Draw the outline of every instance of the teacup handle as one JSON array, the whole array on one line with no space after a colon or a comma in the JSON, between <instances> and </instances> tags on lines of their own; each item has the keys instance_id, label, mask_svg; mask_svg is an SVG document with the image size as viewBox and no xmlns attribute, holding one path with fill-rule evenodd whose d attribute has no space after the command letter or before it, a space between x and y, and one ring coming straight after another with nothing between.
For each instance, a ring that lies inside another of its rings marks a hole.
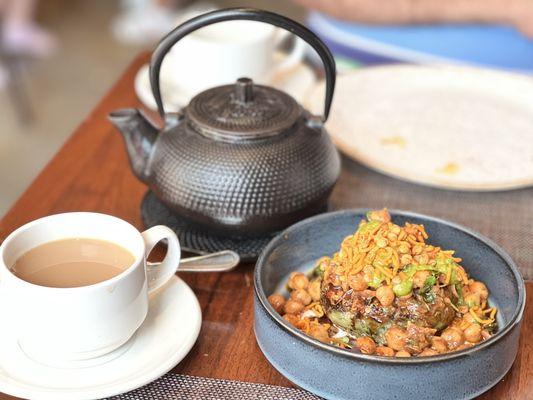
<instances>
[{"instance_id":1,"label":"teacup handle","mask_svg":"<svg viewBox=\"0 0 533 400\"><path fill-rule=\"evenodd\" d=\"M271 76L275 76L286 72L292 69L301 63L305 56L306 46L306 42L297 36L296 35L292 48L286 53L285 57L279 64L275 66L273 72L272 70ZM276 48L279 48L282 43L291 35L291 32L286 30L279 30L276 32L277 36L275 39L276 41Z\"/></svg>"},{"instance_id":2,"label":"teacup handle","mask_svg":"<svg viewBox=\"0 0 533 400\"><path fill-rule=\"evenodd\" d=\"M165 238L167 241L167 252L165 257L161 263L146 263L146 271L148 286L148 292L149 294L161 287L175 274L180 262L181 252L179 241L175 233L169 228L162 225L157 225L141 233L145 244L145 257L147 258L149 254L156 244Z\"/></svg>"}]
</instances>

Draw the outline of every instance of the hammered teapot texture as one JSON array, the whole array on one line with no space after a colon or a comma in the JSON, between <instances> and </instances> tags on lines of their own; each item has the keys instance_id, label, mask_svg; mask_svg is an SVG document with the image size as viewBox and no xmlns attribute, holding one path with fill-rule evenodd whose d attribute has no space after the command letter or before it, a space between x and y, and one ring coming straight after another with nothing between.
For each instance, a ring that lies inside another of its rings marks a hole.
<instances>
[{"instance_id":1,"label":"hammered teapot texture","mask_svg":"<svg viewBox=\"0 0 533 400\"><path fill-rule=\"evenodd\" d=\"M234 237L261 235L277 231L301 219L320 212L326 208L327 200L340 172L340 158L323 127L330 108L335 80L335 64L327 47L311 32L301 25L285 17L265 11L239 8L216 11L202 15L184 23L162 39L153 54L150 69L151 84L159 111L166 124L160 132L137 110L125 109L112 112L109 117L123 135L133 171L139 179L146 183L158 198L178 215L206 229L226 233ZM288 29L308 42L318 53L325 65L326 79L326 102L323 118L314 116L304 109L288 94L267 86L256 85L249 79L243 78L232 84L209 89L195 96L188 105L178 113L165 113L160 93L159 73L163 59L170 48L186 35L204 26L223 21L244 19L267 22Z\"/></svg>"}]
</instances>

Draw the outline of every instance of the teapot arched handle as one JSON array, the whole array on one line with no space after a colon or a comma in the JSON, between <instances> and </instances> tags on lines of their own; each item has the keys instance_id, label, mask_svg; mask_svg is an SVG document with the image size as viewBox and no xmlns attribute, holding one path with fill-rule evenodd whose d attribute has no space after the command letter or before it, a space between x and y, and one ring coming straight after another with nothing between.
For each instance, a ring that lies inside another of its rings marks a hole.
<instances>
[{"instance_id":1,"label":"teapot arched handle","mask_svg":"<svg viewBox=\"0 0 533 400\"><path fill-rule=\"evenodd\" d=\"M334 59L327 46L311 31L302 25L286 17L272 12L248 8L230 8L228 9L218 10L203 14L189 20L175 28L161 40L152 54L150 66L150 82L159 113L163 118L165 113L160 88L160 71L163 60L170 49L185 36L203 27L220 22L234 20L247 20L263 22L285 29L298 36L314 48L320 57L324 65L326 81L326 87L324 113L322 121L327 121L333 97L336 75L336 68Z\"/></svg>"}]
</instances>

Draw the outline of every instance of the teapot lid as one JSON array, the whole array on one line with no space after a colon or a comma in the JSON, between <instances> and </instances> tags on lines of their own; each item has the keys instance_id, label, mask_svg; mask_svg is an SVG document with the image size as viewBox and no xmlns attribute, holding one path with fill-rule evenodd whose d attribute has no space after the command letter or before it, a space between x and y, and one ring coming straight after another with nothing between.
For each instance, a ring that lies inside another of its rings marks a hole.
<instances>
[{"instance_id":1,"label":"teapot lid","mask_svg":"<svg viewBox=\"0 0 533 400\"><path fill-rule=\"evenodd\" d=\"M301 108L291 96L274 88L254 84L250 78L239 78L235 84L216 87L202 92L194 97L185 111L187 117L193 128L202 134L214 139L234 141L244 139L258 139L272 136L282 132L293 125L301 114Z\"/></svg>"}]
</instances>

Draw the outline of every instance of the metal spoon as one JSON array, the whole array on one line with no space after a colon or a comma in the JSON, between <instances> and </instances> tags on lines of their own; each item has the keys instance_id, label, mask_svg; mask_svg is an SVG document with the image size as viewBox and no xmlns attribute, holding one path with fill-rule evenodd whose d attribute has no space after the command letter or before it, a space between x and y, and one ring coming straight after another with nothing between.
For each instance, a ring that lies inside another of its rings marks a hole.
<instances>
[{"instance_id":1,"label":"metal spoon","mask_svg":"<svg viewBox=\"0 0 533 400\"><path fill-rule=\"evenodd\" d=\"M222 272L231 270L239 264L240 258L238 254L230 250L222 251L205 255L181 259L177 272ZM160 263L147 262L150 265L156 265Z\"/></svg>"},{"instance_id":2,"label":"metal spoon","mask_svg":"<svg viewBox=\"0 0 533 400\"><path fill-rule=\"evenodd\" d=\"M222 272L231 270L239 264L240 258L238 254L230 250L226 250L218 252L194 257L185 258L181 259L178 267L177 272ZM147 262L147 264L151 266L161 264L158 262Z\"/></svg>"}]
</instances>

